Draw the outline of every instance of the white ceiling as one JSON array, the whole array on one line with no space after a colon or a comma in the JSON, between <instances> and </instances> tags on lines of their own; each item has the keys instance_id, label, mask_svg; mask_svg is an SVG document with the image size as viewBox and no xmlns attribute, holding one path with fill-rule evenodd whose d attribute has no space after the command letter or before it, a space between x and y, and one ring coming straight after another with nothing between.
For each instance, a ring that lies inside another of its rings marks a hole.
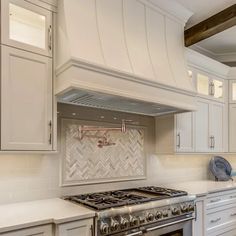
<instances>
[{"instance_id":1,"label":"white ceiling","mask_svg":"<svg viewBox=\"0 0 236 236\"><path fill-rule=\"evenodd\" d=\"M236 26L235 26L213 36L198 43L198 46L207 49L211 52L218 54L232 53L232 52L236 51Z\"/></svg>"},{"instance_id":2,"label":"white ceiling","mask_svg":"<svg viewBox=\"0 0 236 236\"><path fill-rule=\"evenodd\" d=\"M192 17L190 19L187 24L187 28L188 28L202 21L219 12L223 10L232 5L236 4L236 0L174 0L176 1L194 13Z\"/></svg>"},{"instance_id":3,"label":"white ceiling","mask_svg":"<svg viewBox=\"0 0 236 236\"><path fill-rule=\"evenodd\" d=\"M221 62L236 62L236 26L217 34L192 46L193 50L194 49ZM236 0L174 0L176 1L194 13L193 15L187 23L186 28L188 28L200 22L221 11L232 5L236 4Z\"/></svg>"}]
</instances>

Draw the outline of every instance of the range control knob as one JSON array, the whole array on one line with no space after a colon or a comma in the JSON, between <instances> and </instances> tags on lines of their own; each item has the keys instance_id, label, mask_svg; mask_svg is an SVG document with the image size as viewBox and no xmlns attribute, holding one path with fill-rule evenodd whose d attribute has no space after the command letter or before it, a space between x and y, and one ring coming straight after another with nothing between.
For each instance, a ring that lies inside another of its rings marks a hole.
<instances>
[{"instance_id":1,"label":"range control knob","mask_svg":"<svg viewBox=\"0 0 236 236\"><path fill-rule=\"evenodd\" d=\"M168 217L169 215L168 210L163 210L162 214L164 218Z\"/></svg>"},{"instance_id":2,"label":"range control knob","mask_svg":"<svg viewBox=\"0 0 236 236\"><path fill-rule=\"evenodd\" d=\"M100 230L101 234L108 234L109 232L109 227L107 223L102 223L100 227Z\"/></svg>"},{"instance_id":3,"label":"range control knob","mask_svg":"<svg viewBox=\"0 0 236 236\"><path fill-rule=\"evenodd\" d=\"M144 224L145 222L145 217L140 216L139 218L139 222L140 224Z\"/></svg>"},{"instance_id":4,"label":"range control knob","mask_svg":"<svg viewBox=\"0 0 236 236\"><path fill-rule=\"evenodd\" d=\"M110 228L112 232L114 232L118 230L119 225L118 221L113 219L112 217L111 219Z\"/></svg>"},{"instance_id":5,"label":"range control knob","mask_svg":"<svg viewBox=\"0 0 236 236\"><path fill-rule=\"evenodd\" d=\"M150 222L154 220L154 215L151 213L149 213L146 218L148 222Z\"/></svg>"},{"instance_id":6,"label":"range control knob","mask_svg":"<svg viewBox=\"0 0 236 236\"><path fill-rule=\"evenodd\" d=\"M189 204L188 209L189 212L194 211L194 209L195 209L193 204Z\"/></svg>"},{"instance_id":7,"label":"range control knob","mask_svg":"<svg viewBox=\"0 0 236 236\"><path fill-rule=\"evenodd\" d=\"M180 214L180 209L176 207L175 206L172 210L172 214L175 216Z\"/></svg>"},{"instance_id":8,"label":"range control knob","mask_svg":"<svg viewBox=\"0 0 236 236\"><path fill-rule=\"evenodd\" d=\"M122 229L128 228L129 222L126 218L122 217L120 219L120 224Z\"/></svg>"},{"instance_id":9,"label":"range control knob","mask_svg":"<svg viewBox=\"0 0 236 236\"><path fill-rule=\"evenodd\" d=\"M130 215L130 219L129 222L130 220L130 225L131 227L139 225L138 224L138 219L134 216Z\"/></svg>"},{"instance_id":10,"label":"range control knob","mask_svg":"<svg viewBox=\"0 0 236 236\"><path fill-rule=\"evenodd\" d=\"M181 211L182 213L186 213L188 211L188 207L185 205L181 205Z\"/></svg>"},{"instance_id":11,"label":"range control knob","mask_svg":"<svg viewBox=\"0 0 236 236\"><path fill-rule=\"evenodd\" d=\"M157 210L155 217L157 220L161 219L162 217L162 212L158 211Z\"/></svg>"}]
</instances>

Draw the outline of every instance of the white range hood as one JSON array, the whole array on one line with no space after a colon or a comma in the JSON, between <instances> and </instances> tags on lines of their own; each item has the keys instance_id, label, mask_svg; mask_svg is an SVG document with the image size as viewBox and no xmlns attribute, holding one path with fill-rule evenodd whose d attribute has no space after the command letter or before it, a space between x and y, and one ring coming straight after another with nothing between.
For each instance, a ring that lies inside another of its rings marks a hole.
<instances>
[{"instance_id":1,"label":"white range hood","mask_svg":"<svg viewBox=\"0 0 236 236\"><path fill-rule=\"evenodd\" d=\"M64 0L59 0L58 13L57 49L56 94L60 102L131 112L155 116L160 114L195 110L195 90L187 73L184 45L184 26L191 13L172 0Z\"/></svg>"}]
</instances>

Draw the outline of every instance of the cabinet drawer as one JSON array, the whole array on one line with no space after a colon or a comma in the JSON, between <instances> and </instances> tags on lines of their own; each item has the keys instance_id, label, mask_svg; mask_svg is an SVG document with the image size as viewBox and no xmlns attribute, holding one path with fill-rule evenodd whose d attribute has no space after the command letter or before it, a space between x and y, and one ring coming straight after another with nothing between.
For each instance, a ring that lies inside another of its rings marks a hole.
<instances>
[{"instance_id":1,"label":"cabinet drawer","mask_svg":"<svg viewBox=\"0 0 236 236\"><path fill-rule=\"evenodd\" d=\"M236 236L236 229L234 228L235 229L228 228L226 229L220 230L214 233L210 234L207 235L209 236Z\"/></svg>"},{"instance_id":2,"label":"cabinet drawer","mask_svg":"<svg viewBox=\"0 0 236 236\"><path fill-rule=\"evenodd\" d=\"M42 226L32 227L24 229L22 229L14 231L3 233L0 234L0 236L53 236L52 231L52 225L44 225Z\"/></svg>"},{"instance_id":3,"label":"cabinet drawer","mask_svg":"<svg viewBox=\"0 0 236 236\"><path fill-rule=\"evenodd\" d=\"M224 194L213 195L213 196L207 198L206 203L206 208L209 209L217 207L224 205L236 203L236 192L234 191L230 192L227 192Z\"/></svg>"},{"instance_id":4,"label":"cabinet drawer","mask_svg":"<svg viewBox=\"0 0 236 236\"><path fill-rule=\"evenodd\" d=\"M206 224L207 232L209 232L209 233L217 231L223 228L231 226L235 224L236 222L236 205L229 205L228 207L222 210L221 210L207 214L206 220Z\"/></svg>"}]
</instances>

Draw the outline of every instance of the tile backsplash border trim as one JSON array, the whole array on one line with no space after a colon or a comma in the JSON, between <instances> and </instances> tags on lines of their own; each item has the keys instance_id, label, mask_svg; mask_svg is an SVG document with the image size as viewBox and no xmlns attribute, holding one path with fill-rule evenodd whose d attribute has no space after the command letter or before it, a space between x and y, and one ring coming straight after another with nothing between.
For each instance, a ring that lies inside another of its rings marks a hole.
<instances>
[{"instance_id":1,"label":"tile backsplash border trim","mask_svg":"<svg viewBox=\"0 0 236 236\"><path fill-rule=\"evenodd\" d=\"M110 178L87 181L66 181L65 178L65 137L66 139L64 127L66 122L76 123L80 123L84 125L93 125L91 126L97 125L106 126L113 127L111 126L117 127L118 125L114 123L98 121L93 121L68 118L61 118L60 121L60 125L59 123L60 129L61 142L60 144L61 148L60 161L60 187L78 186L85 185L100 184L104 183L119 182L129 181L146 180L147 178L147 134L148 130L146 126L140 125L129 125L130 128L138 129L137 128L144 130L144 149L143 153L144 157L144 164L143 168L144 174L141 176L133 176L121 177L112 179Z\"/></svg>"}]
</instances>

